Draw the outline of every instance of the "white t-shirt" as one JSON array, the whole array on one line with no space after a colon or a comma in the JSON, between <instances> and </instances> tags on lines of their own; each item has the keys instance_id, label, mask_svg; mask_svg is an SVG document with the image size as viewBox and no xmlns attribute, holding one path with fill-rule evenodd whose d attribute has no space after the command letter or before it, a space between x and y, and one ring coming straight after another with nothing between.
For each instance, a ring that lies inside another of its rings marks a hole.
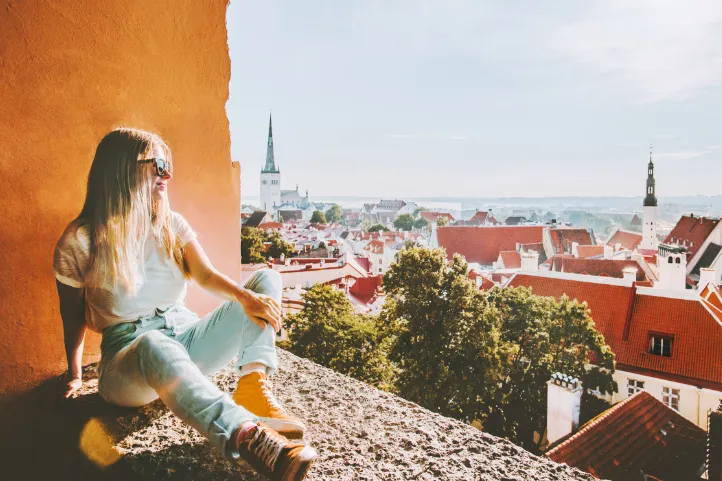
<instances>
[{"instance_id":1,"label":"white t-shirt","mask_svg":"<svg viewBox=\"0 0 722 481\"><path fill-rule=\"evenodd\" d=\"M135 321L142 317L154 315L155 309L164 310L174 304L183 304L186 295L187 283L180 268L159 249L152 234L148 238L145 248L141 279L135 294L131 294L120 288L115 290L111 285L103 287L87 287L84 282L84 275L87 271L89 258L90 240L88 229L73 222L66 229L55 247L53 265L56 277L59 282L77 288L85 288L86 322L91 329L100 332L108 327L122 322ZM172 212L172 228L179 237L182 246L197 237L187 222L180 214Z\"/></svg>"}]
</instances>

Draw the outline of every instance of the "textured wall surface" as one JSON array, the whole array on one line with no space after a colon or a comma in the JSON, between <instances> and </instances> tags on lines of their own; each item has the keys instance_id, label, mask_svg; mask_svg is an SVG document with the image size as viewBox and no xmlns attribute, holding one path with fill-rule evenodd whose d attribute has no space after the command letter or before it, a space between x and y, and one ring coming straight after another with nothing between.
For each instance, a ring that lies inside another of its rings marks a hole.
<instances>
[{"instance_id":1,"label":"textured wall surface","mask_svg":"<svg viewBox=\"0 0 722 481\"><path fill-rule=\"evenodd\" d=\"M61 324L52 268L52 249L67 223L78 214L84 199L87 175L98 141L111 129L121 124L156 131L168 142L174 154L175 175L169 190L172 208L186 216L215 265L234 278L240 278L239 219L239 168L231 165L229 125L225 112L230 76L224 1L169 0L98 2L71 0L0 0L0 232L0 307L0 395L26 390L65 369ZM188 305L203 314L219 302L194 287L189 292ZM97 358L99 337L95 334L86 340L87 361Z\"/></svg>"}]
</instances>

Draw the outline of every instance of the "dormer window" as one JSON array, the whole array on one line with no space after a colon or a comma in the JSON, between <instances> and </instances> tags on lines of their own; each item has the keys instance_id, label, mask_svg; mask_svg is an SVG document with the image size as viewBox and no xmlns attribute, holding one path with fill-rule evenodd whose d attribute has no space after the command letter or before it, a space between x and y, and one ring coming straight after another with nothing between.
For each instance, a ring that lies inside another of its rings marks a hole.
<instances>
[{"instance_id":1,"label":"dormer window","mask_svg":"<svg viewBox=\"0 0 722 481\"><path fill-rule=\"evenodd\" d=\"M650 337L650 348L649 353L655 355L666 357L671 357L672 353L673 337L656 334L652 334Z\"/></svg>"}]
</instances>

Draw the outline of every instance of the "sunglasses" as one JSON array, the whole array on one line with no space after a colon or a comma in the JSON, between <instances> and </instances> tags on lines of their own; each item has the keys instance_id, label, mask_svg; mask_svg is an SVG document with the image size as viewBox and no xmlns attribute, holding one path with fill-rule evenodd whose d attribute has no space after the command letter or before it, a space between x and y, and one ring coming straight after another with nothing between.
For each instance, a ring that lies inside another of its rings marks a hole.
<instances>
[{"instance_id":1,"label":"sunglasses","mask_svg":"<svg viewBox=\"0 0 722 481\"><path fill-rule=\"evenodd\" d=\"M153 163L155 174L160 177L165 177L170 171L171 164L166 159L160 158L152 158L150 159L141 160L138 162L142 164L149 163Z\"/></svg>"}]
</instances>

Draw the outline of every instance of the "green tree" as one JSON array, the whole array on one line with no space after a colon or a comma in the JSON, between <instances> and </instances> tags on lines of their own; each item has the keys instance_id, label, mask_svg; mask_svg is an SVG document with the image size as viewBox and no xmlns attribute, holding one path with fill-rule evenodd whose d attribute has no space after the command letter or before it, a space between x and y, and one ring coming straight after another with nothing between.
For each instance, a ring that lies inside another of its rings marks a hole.
<instances>
[{"instance_id":1,"label":"green tree","mask_svg":"<svg viewBox=\"0 0 722 481\"><path fill-rule=\"evenodd\" d=\"M410 214L401 214L394 220L393 224L396 229L402 231L410 231L414 226L414 217Z\"/></svg>"},{"instance_id":2,"label":"green tree","mask_svg":"<svg viewBox=\"0 0 722 481\"><path fill-rule=\"evenodd\" d=\"M418 217L414 222L413 227L417 229L424 229L428 227L429 226L429 222L424 218L422 217Z\"/></svg>"},{"instance_id":3,"label":"green tree","mask_svg":"<svg viewBox=\"0 0 722 481\"><path fill-rule=\"evenodd\" d=\"M312 287L304 294L304 309L299 313L289 316L286 322L289 338L284 344L291 352L337 371L386 390L391 390L393 384L394 368L386 356L387 341L378 332L375 320L371 317L354 313L352 305L343 293L329 286L320 284Z\"/></svg>"},{"instance_id":4,"label":"green tree","mask_svg":"<svg viewBox=\"0 0 722 481\"><path fill-rule=\"evenodd\" d=\"M404 249L410 249L422 246L418 242L412 239L406 239L404 242Z\"/></svg>"},{"instance_id":5,"label":"green tree","mask_svg":"<svg viewBox=\"0 0 722 481\"><path fill-rule=\"evenodd\" d=\"M314 211L311 218L311 222L314 223L325 224L327 223L325 215L322 211L317 210L315 211Z\"/></svg>"},{"instance_id":6,"label":"green tree","mask_svg":"<svg viewBox=\"0 0 722 481\"><path fill-rule=\"evenodd\" d=\"M419 213L421 212L428 211L429 209L425 207L418 207L414 210L413 215L415 218L419 217Z\"/></svg>"},{"instance_id":7,"label":"green tree","mask_svg":"<svg viewBox=\"0 0 722 481\"><path fill-rule=\"evenodd\" d=\"M498 313L490 308L485 296L466 275L468 266L458 255L449 263L444 251L421 248L400 250L397 260L385 274L383 282L386 299L379 321L383 334L391 339L390 358L399 368L397 388L400 395L423 406L445 415L471 422L479 409L479 404L494 383L500 364L498 345Z\"/></svg>"},{"instance_id":8,"label":"green tree","mask_svg":"<svg viewBox=\"0 0 722 481\"><path fill-rule=\"evenodd\" d=\"M278 231L267 230L251 227L243 226L241 230L241 251L242 263L246 264L253 263L264 263L270 258L280 258L281 254L288 258L295 253L294 245L285 240ZM266 249L265 242L270 242L270 246Z\"/></svg>"},{"instance_id":9,"label":"green tree","mask_svg":"<svg viewBox=\"0 0 722 481\"><path fill-rule=\"evenodd\" d=\"M389 358L398 366L397 389L401 395L430 409L467 422L479 420L485 431L507 438L529 450L538 451L546 428L546 383L556 371L576 377L583 381L584 390L582 411L585 417L591 417L605 407L591 392L612 393L617 387L613 380L614 356L594 324L585 305L564 297L560 300L533 295L529 289L494 289L488 292L479 291L467 276L468 265L456 255L449 263L443 250L412 248L400 251L383 280L387 298L378 322L382 334L390 339ZM596 367L586 368L593 361Z\"/></svg>"},{"instance_id":10,"label":"green tree","mask_svg":"<svg viewBox=\"0 0 722 481\"><path fill-rule=\"evenodd\" d=\"M264 242L271 242L271 244L267 251L264 253L264 257L278 259L283 255L287 258L295 253L294 245L284 239L278 231L269 230L265 232L264 238Z\"/></svg>"},{"instance_id":11,"label":"green tree","mask_svg":"<svg viewBox=\"0 0 722 481\"><path fill-rule=\"evenodd\" d=\"M614 356L601 334L597 331L585 305L564 297L558 301L553 298L534 296L528 288L496 288L488 292L488 300L491 306L500 313L500 350L505 353L501 379L487 400L487 409L480 418L486 416L483 430L499 436L507 437L528 450L538 452L543 436L546 427L547 395L546 383L556 371L579 378L583 384L585 401L588 405L587 416L593 415L588 409L597 410L603 407L590 392L598 391L605 395L617 391L617 386L612 377L615 367ZM589 370L585 367L593 358L595 366Z\"/></svg>"},{"instance_id":12,"label":"green tree","mask_svg":"<svg viewBox=\"0 0 722 481\"><path fill-rule=\"evenodd\" d=\"M241 251L242 263L246 264L259 263L265 262L266 258L264 255L264 237L261 229L251 227L243 226L241 230Z\"/></svg>"},{"instance_id":13,"label":"green tree","mask_svg":"<svg viewBox=\"0 0 722 481\"><path fill-rule=\"evenodd\" d=\"M390 230L382 224L376 224L368 228L368 232L388 231Z\"/></svg>"},{"instance_id":14,"label":"green tree","mask_svg":"<svg viewBox=\"0 0 722 481\"><path fill-rule=\"evenodd\" d=\"M343 215L341 205L335 204L325 212L325 218L328 223L332 223L341 222L343 218Z\"/></svg>"},{"instance_id":15,"label":"green tree","mask_svg":"<svg viewBox=\"0 0 722 481\"><path fill-rule=\"evenodd\" d=\"M449 223L448 218L443 216L441 216L436 218L436 222L437 226L447 226Z\"/></svg>"}]
</instances>

